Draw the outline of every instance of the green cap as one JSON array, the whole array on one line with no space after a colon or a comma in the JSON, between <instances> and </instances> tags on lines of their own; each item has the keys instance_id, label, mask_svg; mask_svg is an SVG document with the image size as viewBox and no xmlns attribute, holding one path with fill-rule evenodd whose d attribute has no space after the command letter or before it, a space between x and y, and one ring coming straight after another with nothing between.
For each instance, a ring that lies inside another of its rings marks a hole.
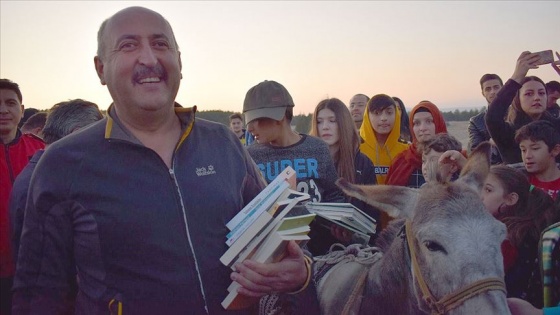
<instances>
[{"instance_id":1,"label":"green cap","mask_svg":"<svg viewBox=\"0 0 560 315\"><path fill-rule=\"evenodd\" d=\"M270 118L279 121L283 118L288 107L293 107L294 105L292 98L286 88L282 85L274 81L265 80L249 90L246 95L243 106L243 113L245 117L246 124L258 118Z\"/></svg>"}]
</instances>

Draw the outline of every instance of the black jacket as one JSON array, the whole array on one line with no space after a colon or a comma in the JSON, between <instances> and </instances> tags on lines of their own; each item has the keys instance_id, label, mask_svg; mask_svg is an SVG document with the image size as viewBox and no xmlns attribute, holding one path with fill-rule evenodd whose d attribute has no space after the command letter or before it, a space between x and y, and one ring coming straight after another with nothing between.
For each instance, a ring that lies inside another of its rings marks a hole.
<instances>
[{"instance_id":1,"label":"black jacket","mask_svg":"<svg viewBox=\"0 0 560 315\"><path fill-rule=\"evenodd\" d=\"M517 163L522 161L521 152L519 146L515 141L515 134L517 130L523 126L523 124L512 124L505 121L504 117L515 96L521 85L510 78L504 85L498 93L496 97L490 105L486 115L486 125L491 136L498 148L504 162L507 164ZM560 119L554 118L548 113L544 112L540 119L550 121L557 129L560 133Z\"/></svg>"},{"instance_id":2,"label":"black jacket","mask_svg":"<svg viewBox=\"0 0 560 315\"><path fill-rule=\"evenodd\" d=\"M478 114L470 118L468 128L469 141L468 144L468 153L472 152L481 142L490 140L491 137L487 129L485 120L486 108ZM498 164L502 162L501 156L498 150L495 146L492 146L491 159L491 164Z\"/></svg>"},{"instance_id":3,"label":"black jacket","mask_svg":"<svg viewBox=\"0 0 560 315\"><path fill-rule=\"evenodd\" d=\"M199 119L194 120L194 111L189 109L175 109L184 126L184 134L174 154L172 167L168 168L159 156L130 135L109 109L111 116L58 141L46 150L33 174L30 187L14 285L14 314L105 314L115 312L120 301L124 314L226 314L220 303L227 294L231 269L221 264L219 258L226 250L226 223L263 189L264 185L259 171L235 135L223 125ZM76 269L79 277L79 286L76 298ZM249 314L244 310L230 314Z\"/></svg>"}]
</instances>

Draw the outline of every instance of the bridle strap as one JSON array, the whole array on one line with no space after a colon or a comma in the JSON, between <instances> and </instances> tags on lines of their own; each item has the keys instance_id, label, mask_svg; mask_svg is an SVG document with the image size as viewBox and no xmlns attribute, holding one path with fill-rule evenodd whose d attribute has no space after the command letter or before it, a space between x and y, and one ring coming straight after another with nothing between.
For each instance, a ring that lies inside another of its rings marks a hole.
<instances>
[{"instance_id":1,"label":"bridle strap","mask_svg":"<svg viewBox=\"0 0 560 315\"><path fill-rule=\"evenodd\" d=\"M407 220L405 223L405 230L408 247L410 252L413 275L417 280L417 282L422 292L422 298L430 308L433 314L443 314L460 305L465 301L478 294L491 290L500 290L506 292L504 281L502 279L494 277L476 281L467 286L445 296L438 301L432 294L427 285L420 271L417 259L412 236L411 221Z\"/></svg>"}]
</instances>

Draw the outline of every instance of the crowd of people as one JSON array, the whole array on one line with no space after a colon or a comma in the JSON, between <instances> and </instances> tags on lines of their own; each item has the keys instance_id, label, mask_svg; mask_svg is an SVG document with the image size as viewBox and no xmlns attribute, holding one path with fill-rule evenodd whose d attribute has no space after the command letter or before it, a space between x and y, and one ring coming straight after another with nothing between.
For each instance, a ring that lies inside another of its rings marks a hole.
<instances>
[{"instance_id":1,"label":"crowd of people","mask_svg":"<svg viewBox=\"0 0 560 315\"><path fill-rule=\"evenodd\" d=\"M0 314L102 314L111 313L154 314L240 314L283 312L289 314L320 314L315 285L311 280L313 257L326 254L332 244L359 242L349 230L334 226L330 231L310 232L311 240L302 248L291 240L281 261L262 264L249 260L236 264L233 272L218 260L225 250L226 223L288 165L297 172L297 189L308 194L313 202L350 202L377 220L378 235L392 219L377 208L344 195L334 182L341 177L355 184L421 187L434 169L444 181L455 181L470 151L486 140L493 145L490 171L480 197L488 212L507 226L508 236L502 245L506 287L513 314L527 314L560 304L560 246L554 246L560 236L560 124L559 109L560 85L557 81L545 82L527 73L543 63L538 53L522 52L510 79L504 84L497 74L482 75L480 87L489 108L469 121L469 142L465 151L457 139L448 134L445 119L436 104L422 99L408 114L401 99L384 94L373 95L355 94L346 105L341 99L329 98L317 103L309 133L297 133L291 125L295 103L286 87L276 81L263 81L248 89L241 112L229 116L229 127L196 118L196 107L186 108L174 102L182 79L181 54L171 26L161 14L139 6L120 10L101 24L97 37L98 50L94 62L99 80L109 89L113 102L104 116L96 104L79 99L58 103L46 112L25 111L19 84L0 78L0 193ZM226 311L220 305L232 280L240 283L239 293L252 297L268 297L248 310ZM547 245L549 249L543 276L541 251ZM560 76L560 61L552 61L552 67ZM543 242L543 235L557 235Z\"/></svg>"}]
</instances>

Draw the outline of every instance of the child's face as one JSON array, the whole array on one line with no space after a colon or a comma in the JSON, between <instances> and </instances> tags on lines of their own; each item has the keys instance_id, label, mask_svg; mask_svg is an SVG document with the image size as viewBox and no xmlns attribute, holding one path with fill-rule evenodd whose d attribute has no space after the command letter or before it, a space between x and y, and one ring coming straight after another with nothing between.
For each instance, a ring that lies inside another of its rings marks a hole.
<instances>
[{"instance_id":1,"label":"child's face","mask_svg":"<svg viewBox=\"0 0 560 315\"><path fill-rule=\"evenodd\" d=\"M260 118L254 120L247 124L247 129L255 138L258 143L269 143L274 144L278 139L281 132L281 123L272 119L268 118Z\"/></svg>"},{"instance_id":2,"label":"child's face","mask_svg":"<svg viewBox=\"0 0 560 315\"><path fill-rule=\"evenodd\" d=\"M529 139L525 139L520 142L519 146L521 150L522 159L525 167L528 173L535 174L540 174L550 169L550 168L556 168L555 157L558 153L555 153L556 150L549 151L548 145L542 140L537 141L533 141Z\"/></svg>"},{"instance_id":3,"label":"child's face","mask_svg":"<svg viewBox=\"0 0 560 315\"><path fill-rule=\"evenodd\" d=\"M438 152L434 150L431 150L427 153L422 153L422 173L426 181L430 182L436 179L435 178L431 178L428 173L428 164L432 163L436 167L438 171L441 175L444 180L449 180L453 172L451 164L439 164L438 161L440 157L443 153L442 152Z\"/></svg>"},{"instance_id":4,"label":"child's face","mask_svg":"<svg viewBox=\"0 0 560 315\"><path fill-rule=\"evenodd\" d=\"M338 126L335 113L331 109L325 108L318 112L316 119L317 119L317 132L318 136L330 146L337 144L339 141L339 133Z\"/></svg>"},{"instance_id":5,"label":"child's face","mask_svg":"<svg viewBox=\"0 0 560 315\"><path fill-rule=\"evenodd\" d=\"M394 127L396 114L396 109L393 105L380 110L368 111L369 118L371 123L372 127L376 133L384 135L388 135Z\"/></svg>"},{"instance_id":6,"label":"child's face","mask_svg":"<svg viewBox=\"0 0 560 315\"><path fill-rule=\"evenodd\" d=\"M416 137L419 142L426 142L432 140L435 136L436 132L436 128L432 114L428 112L418 112L414 114L413 121L413 131Z\"/></svg>"},{"instance_id":7,"label":"child's face","mask_svg":"<svg viewBox=\"0 0 560 315\"><path fill-rule=\"evenodd\" d=\"M503 186L502 182L498 180L496 176L490 173L487 177L483 188L481 192L481 199L487 210L495 217L498 215L500 207L507 203L506 197L506 193Z\"/></svg>"}]
</instances>

